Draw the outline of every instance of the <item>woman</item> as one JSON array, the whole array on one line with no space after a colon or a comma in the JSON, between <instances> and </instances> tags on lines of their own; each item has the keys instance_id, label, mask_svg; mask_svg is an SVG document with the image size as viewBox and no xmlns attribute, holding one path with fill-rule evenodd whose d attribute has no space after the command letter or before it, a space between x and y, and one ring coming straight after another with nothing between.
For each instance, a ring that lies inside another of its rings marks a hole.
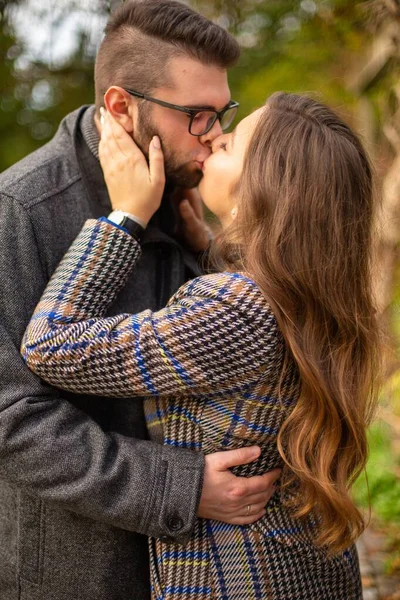
<instances>
[{"instance_id":1,"label":"woman","mask_svg":"<svg viewBox=\"0 0 400 600\"><path fill-rule=\"evenodd\" d=\"M148 395L145 410L152 439L199 449L205 452L256 444L263 448L259 460L238 470L240 474L261 473L283 465L280 489L266 507L266 514L252 526L236 526L199 518L192 540L184 547L156 540L150 542L153 597L187 599L362 600L358 563L354 543L364 523L350 496L350 485L365 463L367 451L365 432L375 403L374 386L378 347L378 333L370 287L370 267L373 202L371 171L363 149L352 131L330 110L308 98L278 92L264 106L241 122L233 133L216 138L199 188L205 203L221 222L223 231L216 243L224 272L197 278L181 288L162 311L103 318L105 313L141 255L139 239L104 219L88 222L55 273L26 331L22 352L29 367L52 384L76 392L121 396ZM150 143L150 169L130 137L107 116L100 146L102 163L113 207L131 213L146 224L160 204L164 184L162 154L157 137Z\"/></svg>"}]
</instances>

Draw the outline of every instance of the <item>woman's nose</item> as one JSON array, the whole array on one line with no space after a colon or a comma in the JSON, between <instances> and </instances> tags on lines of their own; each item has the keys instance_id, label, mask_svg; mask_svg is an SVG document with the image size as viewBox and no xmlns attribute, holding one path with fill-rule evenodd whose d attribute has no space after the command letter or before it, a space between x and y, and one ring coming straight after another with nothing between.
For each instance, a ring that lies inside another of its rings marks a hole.
<instances>
[{"instance_id":1,"label":"woman's nose","mask_svg":"<svg viewBox=\"0 0 400 600\"><path fill-rule=\"evenodd\" d=\"M219 119L217 119L214 124L210 131L209 131L201 136L200 135L200 140L202 144L210 146L212 148L214 144L215 139L221 136L223 132L222 131L221 125Z\"/></svg>"}]
</instances>

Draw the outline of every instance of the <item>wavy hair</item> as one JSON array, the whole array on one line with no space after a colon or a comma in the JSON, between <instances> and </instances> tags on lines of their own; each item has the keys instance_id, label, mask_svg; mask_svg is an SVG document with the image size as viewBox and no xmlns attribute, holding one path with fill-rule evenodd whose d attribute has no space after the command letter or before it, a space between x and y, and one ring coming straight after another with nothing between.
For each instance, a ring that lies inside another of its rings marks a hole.
<instances>
[{"instance_id":1,"label":"wavy hair","mask_svg":"<svg viewBox=\"0 0 400 600\"><path fill-rule=\"evenodd\" d=\"M277 92L268 99L249 144L241 177L235 192L238 198L238 215L235 224L216 237L215 250L225 268L243 269L253 277L271 306L286 342L288 354L297 364L301 385L300 399L279 433L278 448L285 465L282 476L283 490L296 490L287 502L297 519L315 513L318 522L315 543L333 553L348 547L364 529L364 519L351 498L351 485L365 466L368 452L366 430L375 409L380 339L378 321L371 288L371 274L374 209L373 176L368 159L358 138L344 122L328 108L307 97Z\"/></svg>"}]
</instances>

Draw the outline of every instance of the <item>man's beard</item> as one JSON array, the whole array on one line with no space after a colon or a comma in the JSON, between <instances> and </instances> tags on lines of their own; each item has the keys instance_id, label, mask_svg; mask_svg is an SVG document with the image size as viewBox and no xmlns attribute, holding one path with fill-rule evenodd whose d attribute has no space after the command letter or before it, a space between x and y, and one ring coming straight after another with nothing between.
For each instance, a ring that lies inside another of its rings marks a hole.
<instances>
[{"instance_id":1,"label":"man's beard","mask_svg":"<svg viewBox=\"0 0 400 600\"><path fill-rule=\"evenodd\" d=\"M191 163L181 163L176 153L164 143L151 118L150 111L143 104L139 104L138 109L139 116L137 130L134 134L134 140L148 160L149 146L152 138L157 134L161 139L163 152L166 177L167 181L177 186L190 189L191 188L197 187L203 176L202 169L189 168Z\"/></svg>"}]
</instances>

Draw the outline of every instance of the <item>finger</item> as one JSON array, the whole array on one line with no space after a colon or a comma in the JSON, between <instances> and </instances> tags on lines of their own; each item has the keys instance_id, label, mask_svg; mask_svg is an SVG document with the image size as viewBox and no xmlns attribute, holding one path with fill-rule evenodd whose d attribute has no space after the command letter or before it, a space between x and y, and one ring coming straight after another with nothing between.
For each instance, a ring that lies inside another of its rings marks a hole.
<instances>
[{"instance_id":1,"label":"finger","mask_svg":"<svg viewBox=\"0 0 400 600\"><path fill-rule=\"evenodd\" d=\"M254 523L264 516L266 512L264 508L263 510L253 515L243 516L239 515L234 517L228 518L223 517L223 522L225 522L234 525L248 525Z\"/></svg>"},{"instance_id":2,"label":"finger","mask_svg":"<svg viewBox=\"0 0 400 600\"><path fill-rule=\"evenodd\" d=\"M213 238L210 228L206 225L204 221L196 216L195 211L186 199L180 203L179 208L181 219L181 227L186 241L194 252L204 252L207 248Z\"/></svg>"},{"instance_id":3,"label":"finger","mask_svg":"<svg viewBox=\"0 0 400 600\"><path fill-rule=\"evenodd\" d=\"M193 189L188 189L184 191L185 196L193 209L197 217L201 220L203 220L203 213L204 215L202 199L199 192L197 188L191 188Z\"/></svg>"},{"instance_id":4,"label":"finger","mask_svg":"<svg viewBox=\"0 0 400 600\"><path fill-rule=\"evenodd\" d=\"M104 129L103 131L100 139L99 146L99 157L102 168L104 169L111 164L112 155L110 149L109 145L105 136Z\"/></svg>"},{"instance_id":5,"label":"finger","mask_svg":"<svg viewBox=\"0 0 400 600\"><path fill-rule=\"evenodd\" d=\"M270 493L273 488L273 484L279 479L280 473L280 469L275 469L275 470L260 476L244 477L236 477L231 490L231 496L241 498L241 501L248 504L247 499L254 494L261 493Z\"/></svg>"},{"instance_id":6,"label":"finger","mask_svg":"<svg viewBox=\"0 0 400 600\"><path fill-rule=\"evenodd\" d=\"M108 145L104 142L99 143L99 156L100 164L106 179L108 175L112 175L116 170L113 156Z\"/></svg>"},{"instance_id":7,"label":"finger","mask_svg":"<svg viewBox=\"0 0 400 600\"><path fill-rule=\"evenodd\" d=\"M181 201L179 207L179 211L181 216L183 220L183 224L186 230L189 234L193 232L198 231L199 227L202 223L196 214L196 213L189 201L189 200L185 199Z\"/></svg>"},{"instance_id":8,"label":"finger","mask_svg":"<svg viewBox=\"0 0 400 600\"><path fill-rule=\"evenodd\" d=\"M133 159L145 161L144 155L127 131L124 128L110 113L106 112L105 117L105 124L107 140L109 142L111 150L115 152L117 150L124 155L132 157Z\"/></svg>"},{"instance_id":9,"label":"finger","mask_svg":"<svg viewBox=\"0 0 400 600\"><path fill-rule=\"evenodd\" d=\"M104 126L105 122L105 111L104 107L100 107L99 111L100 113L100 123L102 127Z\"/></svg>"},{"instance_id":10,"label":"finger","mask_svg":"<svg viewBox=\"0 0 400 600\"><path fill-rule=\"evenodd\" d=\"M241 516L246 517L253 516L258 514L265 510L265 504L263 503L259 503L255 504L249 504L244 507L239 513L237 516Z\"/></svg>"},{"instance_id":11,"label":"finger","mask_svg":"<svg viewBox=\"0 0 400 600\"><path fill-rule=\"evenodd\" d=\"M261 476L265 481L267 485L271 485L276 483L280 477L281 475L281 470L280 468L276 468L266 473Z\"/></svg>"},{"instance_id":12,"label":"finger","mask_svg":"<svg viewBox=\"0 0 400 600\"><path fill-rule=\"evenodd\" d=\"M272 496L276 491L276 488L273 484L268 490L264 492L251 495L246 497L246 503L241 502L243 503L241 504L250 505L258 505L256 504L265 505L269 501Z\"/></svg>"},{"instance_id":13,"label":"finger","mask_svg":"<svg viewBox=\"0 0 400 600\"><path fill-rule=\"evenodd\" d=\"M158 136L154 136L150 144L149 151L149 168L150 180L154 186L164 186L165 181L164 157L163 153L160 140Z\"/></svg>"},{"instance_id":14,"label":"finger","mask_svg":"<svg viewBox=\"0 0 400 600\"><path fill-rule=\"evenodd\" d=\"M99 147L99 158L101 166L104 172L106 170L108 165L110 165L111 159L111 155L109 149L105 144L100 142Z\"/></svg>"},{"instance_id":15,"label":"finger","mask_svg":"<svg viewBox=\"0 0 400 600\"><path fill-rule=\"evenodd\" d=\"M253 446L251 447L246 447L233 450L218 452L212 455L215 468L219 471L225 471L235 466L238 466L250 463L257 459L260 455L261 449L257 446ZM251 493L255 493L256 490Z\"/></svg>"},{"instance_id":16,"label":"finger","mask_svg":"<svg viewBox=\"0 0 400 600\"><path fill-rule=\"evenodd\" d=\"M272 497L275 493L277 488L275 486L271 486L267 491L261 494L257 494L252 496L246 496L244 500L242 497L239 501L237 500L235 501L229 500L224 504L224 509L228 515L237 514L244 514L247 510L247 506L257 507L261 508L266 506ZM254 509L251 511L254 512Z\"/></svg>"},{"instance_id":17,"label":"finger","mask_svg":"<svg viewBox=\"0 0 400 600\"><path fill-rule=\"evenodd\" d=\"M120 149L112 133L110 121L107 117L107 113L103 112L104 122L101 133L100 145L104 151L106 150L111 158L115 158L121 155Z\"/></svg>"},{"instance_id":18,"label":"finger","mask_svg":"<svg viewBox=\"0 0 400 600\"><path fill-rule=\"evenodd\" d=\"M100 139L100 145L103 147L108 146L108 139L110 135L110 130L108 125L106 121L104 121L102 127L101 126ZM103 117L104 119L104 114Z\"/></svg>"},{"instance_id":19,"label":"finger","mask_svg":"<svg viewBox=\"0 0 400 600\"><path fill-rule=\"evenodd\" d=\"M239 506L234 509L229 509L229 507L225 505L223 509L223 513L221 512L226 518L230 518L239 517L245 516L246 517L251 515L252 516L261 512L265 509L267 502L263 501L252 504L248 504Z\"/></svg>"}]
</instances>

